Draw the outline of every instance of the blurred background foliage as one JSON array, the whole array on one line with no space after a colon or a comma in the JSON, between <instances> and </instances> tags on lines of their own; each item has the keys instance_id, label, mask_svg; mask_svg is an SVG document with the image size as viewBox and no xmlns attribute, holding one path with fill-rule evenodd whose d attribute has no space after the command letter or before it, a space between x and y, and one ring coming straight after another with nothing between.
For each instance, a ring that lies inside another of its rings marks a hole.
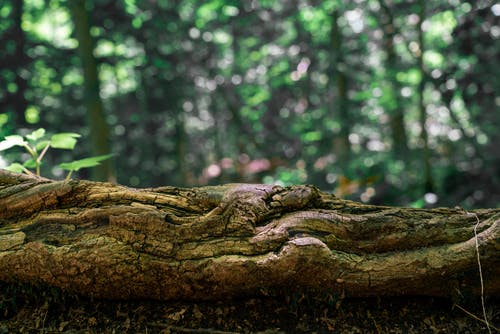
<instances>
[{"instance_id":1,"label":"blurred background foliage","mask_svg":"<svg viewBox=\"0 0 500 334\"><path fill-rule=\"evenodd\" d=\"M56 165L61 162L97 154L116 153L115 159L92 172L81 171L78 177L114 181L135 187L167 185L190 186L236 182L278 183L284 185L310 183L340 196L369 203L422 206L498 207L500 202L500 68L499 64L500 6L496 1L422 0L116 0L1 0L0 8L0 138L13 133L26 134L39 127L55 132L79 132L87 139L72 153L49 152L41 174L60 179L63 173ZM10 151L0 155L0 168L19 157L20 152Z\"/></svg>"}]
</instances>

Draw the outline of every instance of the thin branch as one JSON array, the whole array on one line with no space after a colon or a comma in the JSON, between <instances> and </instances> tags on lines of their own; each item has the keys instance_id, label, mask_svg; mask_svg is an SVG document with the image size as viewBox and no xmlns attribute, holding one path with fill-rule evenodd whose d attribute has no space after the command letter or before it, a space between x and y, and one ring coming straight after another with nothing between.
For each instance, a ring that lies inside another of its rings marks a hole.
<instances>
[{"instance_id":1,"label":"thin branch","mask_svg":"<svg viewBox=\"0 0 500 334\"><path fill-rule=\"evenodd\" d=\"M40 154L36 161L38 165L39 164L40 164L42 159L43 159L44 156L50 146L50 140Z\"/></svg>"},{"instance_id":2,"label":"thin branch","mask_svg":"<svg viewBox=\"0 0 500 334\"><path fill-rule=\"evenodd\" d=\"M476 249L477 259L479 271L481 288L481 301L484 320L490 334L491 334L491 331L489 323L486 315L486 311L484 297L484 285L483 280L482 269L480 260L479 245L477 235L477 228L480 222L479 218L478 218L477 214L473 213L470 213L466 211L467 214L475 216L477 222L474 227L475 245Z\"/></svg>"},{"instance_id":3,"label":"thin branch","mask_svg":"<svg viewBox=\"0 0 500 334\"><path fill-rule=\"evenodd\" d=\"M487 324L489 331L490 329L490 334L491 332L490 327L499 332L500 332L500 328L498 328L492 325L488 325L488 323L483 319L468 311L459 305L458 304L454 304L454 306L455 306L471 317L475 319L480 322Z\"/></svg>"}]
</instances>

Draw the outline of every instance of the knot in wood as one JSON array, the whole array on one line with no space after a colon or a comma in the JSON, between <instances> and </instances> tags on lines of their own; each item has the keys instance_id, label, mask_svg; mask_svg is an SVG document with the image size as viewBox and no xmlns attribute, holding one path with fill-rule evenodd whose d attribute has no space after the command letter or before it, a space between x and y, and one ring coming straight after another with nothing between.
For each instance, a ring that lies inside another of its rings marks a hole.
<instances>
[{"instance_id":1,"label":"knot in wood","mask_svg":"<svg viewBox=\"0 0 500 334\"><path fill-rule=\"evenodd\" d=\"M277 192L272 195L270 206L274 208L278 207L282 207L288 211L290 210L294 210L303 208L307 206L315 199L319 196L317 189L311 186L305 185L298 186L292 186L284 188L277 188Z\"/></svg>"}]
</instances>

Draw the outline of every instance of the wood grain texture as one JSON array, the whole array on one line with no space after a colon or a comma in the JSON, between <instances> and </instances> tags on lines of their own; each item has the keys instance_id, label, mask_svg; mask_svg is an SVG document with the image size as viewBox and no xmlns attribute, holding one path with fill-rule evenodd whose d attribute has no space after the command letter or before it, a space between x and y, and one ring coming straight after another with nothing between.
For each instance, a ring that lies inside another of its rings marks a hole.
<instances>
[{"instance_id":1,"label":"wood grain texture","mask_svg":"<svg viewBox=\"0 0 500 334\"><path fill-rule=\"evenodd\" d=\"M461 209L416 209L369 205L343 200L307 185L285 187L256 184L233 184L195 188L164 187L147 189L137 189L106 183L73 180L68 182L57 181L0 171L0 281L43 283L88 296L122 299L138 298L169 299L214 299L252 294L266 294L275 291L311 291L357 297L383 295L406 295L453 296L459 294L478 294L480 288L474 231L478 218L477 235L487 295L500 295L499 236L500 209L483 209L467 212Z\"/></svg>"}]
</instances>

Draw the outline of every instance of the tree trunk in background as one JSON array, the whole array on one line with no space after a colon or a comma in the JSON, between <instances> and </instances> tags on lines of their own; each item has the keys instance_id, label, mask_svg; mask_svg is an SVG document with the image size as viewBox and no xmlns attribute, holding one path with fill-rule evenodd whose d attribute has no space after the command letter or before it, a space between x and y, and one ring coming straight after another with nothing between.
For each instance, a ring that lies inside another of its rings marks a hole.
<instances>
[{"instance_id":1,"label":"tree trunk in background","mask_svg":"<svg viewBox=\"0 0 500 334\"><path fill-rule=\"evenodd\" d=\"M189 172L186 159L187 153L186 149L187 145L187 136L185 126L185 117L184 110L180 106L177 110L175 130L176 132L176 158L178 169L179 180L181 185L185 186L188 184L189 176Z\"/></svg>"},{"instance_id":2,"label":"tree trunk in background","mask_svg":"<svg viewBox=\"0 0 500 334\"><path fill-rule=\"evenodd\" d=\"M97 64L93 54L94 48L94 44L90 32L90 26L88 14L85 4L85 0L70 0L69 5L72 15L75 28L75 34L78 41L78 50L82 65L84 77L85 101L88 117L92 148L91 146L92 155L102 155L110 153L109 132L104 113L102 101L100 97L100 86L98 74ZM101 181L114 181L114 174L110 160L106 160L92 169L92 178Z\"/></svg>"},{"instance_id":3,"label":"tree trunk in background","mask_svg":"<svg viewBox=\"0 0 500 334\"><path fill-rule=\"evenodd\" d=\"M25 113L27 106L27 102L25 96L27 85L27 81L20 72L26 67L27 59L25 52L26 39L25 34L21 26L22 20L24 1L14 1L13 4L14 26L13 35L16 45L14 53L14 60L16 63L16 77L15 82L17 86L16 92L13 96L15 105L15 110L19 117L18 121L22 121L17 125L22 125L26 124Z\"/></svg>"},{"instance_id":4,"label":"tree trunk in background","mask_svg":"<svg viewBox=\"0 0 500 334\"><path fill-rule=\"evenodd\" d=\"M422 149L423 179L424 193L432 192L434 189L431 169L430 152L428 142L428 133L426 127L426 123L427 117L426 112L426 108L424 100L424 95L425 85L427 81L423 57L425 49L423 23L426 17L425 0L419 0L419 13L418 36L419 49L417 55L418 65L421 74L421 78L418 89L419 91L419 100L418 104L420 120L420 125L421 129L420 138Z\"/></svg>"},{"instance_id":5,"label":"tree trunk in background","mask_svg":"<svg viewBox=\"0 0 500 334\"><path fill-rule=\"evenodd\" d=\"M391 10L384 0L378 0L382 10L382 28L384 32L384 43L386 55L386 70L388 85L384 92L385 96L382 97L385 102L383 106L387 112L390 118L390 125L392 136L393 154L400 159L404 159L408 154L407 135L404 122L404 113L400 93L401 88L396 77L397 71L397 64L398 62L394 46L394 39L396 32L393 15Z\"/></svg>"},{"instance_id":6,"label":"tree trunk in background","mask_svg":"<svg viewBox=\"0 0 500 334\"><path fill-rule=\"evenodd\" d=\"M21 26L24 3L24 1L17 0L9 2L11 7L10 18L4 20L11 23L9 29L5 30L1 39L2 47L2 57L0 60L2 70L12 71L15 78L11 83L16 84L16 90L12 92L7 89L6 83L2 82L0 90L5 90L0 96L0 113L9 113L15 128L22 128L30 125L26 122L25 113L27 106L27 101L25 96L27 85L27 80L21 71L27 70L28 60L25 52L26 38L25 33ZM6 47L6 45L14 45L13 49Z\"/></svg>"},{"instance_id":7,"label":"tree trunk in background","mask_svg":"<svg viewBox=\"0 0 500 334\"><path fill-rule=\"evenodd\" d=\"M342 36L338 22L339 12L336 10L332 12L332 24L330 36L331 49L330 80L334 92L332 102L333 115L337 118L340 125L340 130L333 140L333 144L334 152L337 156L338 164L342 167L346 167L346 163L349 159L351 152L350 142L348 138L351 130L351 124L348 107L347 86L347 77L345 72L347 67L344 62L344 58L342 52Z\"/></svg>"},{"instance_id":8,"label":"tree trunk in background","mask_svg":"<svg viewBox=\"0 0 500 334\"><path fill-rule=\"evenodd\" d=\"M468 212L461 209L417 209L366 205L341 199L319 191L311 186L293 186L285 188L269 185L236 184L186 189L171 187L148 189L134 189L112 184L86 181L54 181L0 170L0 281L43 283L88 296L124 299L128 298L181 299L212 299L260 294L309 292L351 297L390 295L460 296L481 293L476 249L479 251L486 296L500 296L500 209L481 209Z\"/></svg>"}]
</instances>

